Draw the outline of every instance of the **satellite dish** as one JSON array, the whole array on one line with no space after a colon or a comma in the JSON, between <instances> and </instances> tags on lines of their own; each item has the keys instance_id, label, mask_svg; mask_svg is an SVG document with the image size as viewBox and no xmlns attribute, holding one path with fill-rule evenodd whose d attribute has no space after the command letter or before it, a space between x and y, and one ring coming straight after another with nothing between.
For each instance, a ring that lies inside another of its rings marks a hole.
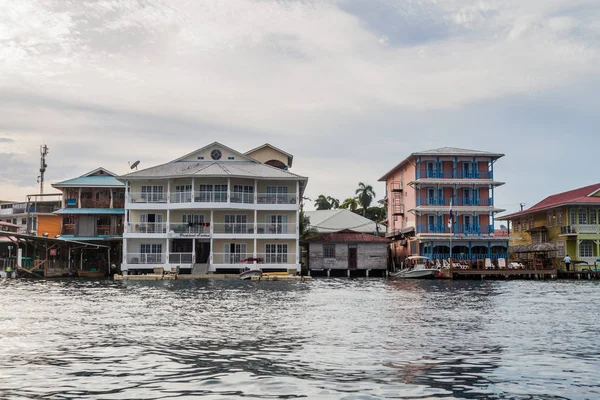
<instances>
[{"instance_id":1,"label":"satellite dish","mask_svg":"<svg viewBox=\"0 0 600 400\"><path fill-rule=\"evenodd\" d=\"M138 161L140 160L136 161L132 164L130 164L130 169L134 169L134 167L137 171L137 166L139 165L140 161Z\"/></svg>"},{"instance_id":2,"label":"satellite dish","mask_svg":"<svg viewBox=\"0 0 600 400\"><path fill-rule=\"evenodd\" d=\"M500 225L500 229L503 231L507 231L507 227L504 225Z\"/></svg>"}]
</instances>

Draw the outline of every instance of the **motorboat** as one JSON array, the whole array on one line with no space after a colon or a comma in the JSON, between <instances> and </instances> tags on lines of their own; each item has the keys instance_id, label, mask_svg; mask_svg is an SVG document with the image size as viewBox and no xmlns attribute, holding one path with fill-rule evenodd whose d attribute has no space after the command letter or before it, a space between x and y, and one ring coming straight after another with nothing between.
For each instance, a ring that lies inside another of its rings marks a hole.
<instances>
[{"instance_id":1,"label":"motorboat","mask_svg":"<svg viewBox=\"0 0 600 400\"><path fill-rule=\"evenodd\" d=\"M439 268L435 266L430 258L422 256L410 256L406 258L407 267L390 274L390 277L396 279L420 279L435 278L439 273Z\"/></svg>"},{"instance_id":2,"label":"motorboat","mask_svg":"<svg viewBox=\"0 0 600 400\"><path fill-rule=\"evenodd\" d=\"M260 277L264 274L263 273L260 269L248 269L239 274L239 278L243 280L253 279L251 278L253 277Z\"/></svg>"}]
</instances>

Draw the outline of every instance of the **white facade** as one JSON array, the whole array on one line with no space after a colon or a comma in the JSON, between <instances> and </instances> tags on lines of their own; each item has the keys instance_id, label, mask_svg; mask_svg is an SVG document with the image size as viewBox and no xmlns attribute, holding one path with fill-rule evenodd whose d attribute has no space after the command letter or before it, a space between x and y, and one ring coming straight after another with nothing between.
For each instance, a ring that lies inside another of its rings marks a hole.
<instances>
[{"instance_id":1,"label":"white facade","mask_svg":"<svg viewBox=\"0 0 600 400\"><path fill-rule=\"evenodd\" d=\"M214 143L172 162L119 177L126 184L125 222L122 271L143 271L161 267L168 271L178 267L181 273L237 272L250 264L258 264L262 270L300 270L299 233L298 223L300 200L307 180L290 172L266 165L218 143Z\"/></svg>"}]
</instances>

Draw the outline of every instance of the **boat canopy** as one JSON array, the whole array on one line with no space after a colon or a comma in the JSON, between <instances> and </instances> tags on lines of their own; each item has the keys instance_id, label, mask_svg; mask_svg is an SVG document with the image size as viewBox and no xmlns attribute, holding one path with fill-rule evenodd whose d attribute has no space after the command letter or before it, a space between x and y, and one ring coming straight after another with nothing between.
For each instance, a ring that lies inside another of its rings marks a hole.
<instances>
[{"instance_id":1,"label":"boat canopy","mask_svg":"<svg viewBox=\"0 0 600 400\"><path fill-rule=\"evenodd\" d=\"M406 258L409 260L427 260L431 261L432 260L428 257L424 256L410 256Z\"/></svg>"}]
</instances>

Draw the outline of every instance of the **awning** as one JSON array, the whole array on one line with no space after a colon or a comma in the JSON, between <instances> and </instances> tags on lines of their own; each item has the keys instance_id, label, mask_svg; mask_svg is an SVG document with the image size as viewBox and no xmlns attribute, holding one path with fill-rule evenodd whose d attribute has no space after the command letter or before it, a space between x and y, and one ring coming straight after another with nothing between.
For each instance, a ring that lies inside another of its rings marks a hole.
<instances>
[{"instance_id":1,"label":"awning","mask_svg":"<svg viewBox=\"0 0 600 400\"><path fill-rule=\"evenodd\" d=\"M521 245L513 246L509 247L509 253L522 253L545 252L550 252L557 251L557 247L552 243L543 243L539 244Z\"/></svg>"}]
</instances>

